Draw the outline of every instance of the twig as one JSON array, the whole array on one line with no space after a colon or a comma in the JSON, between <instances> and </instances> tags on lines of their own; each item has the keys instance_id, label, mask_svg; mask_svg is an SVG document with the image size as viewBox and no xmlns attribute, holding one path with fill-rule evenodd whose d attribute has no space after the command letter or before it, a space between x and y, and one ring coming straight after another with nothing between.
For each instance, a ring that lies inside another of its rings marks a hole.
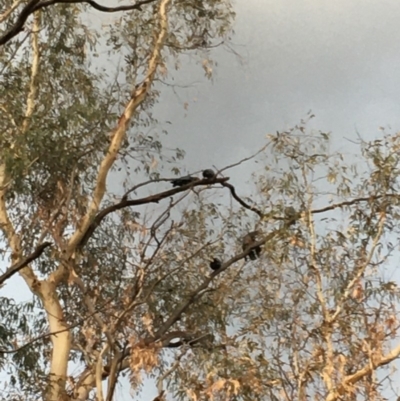
<instances>
[{"instance_id":1,"label":"twig","mask_svg":"<svg viewBox=\"0 0 400 401\"><path fill-rule=\"evenodd\" d=\"M259 154L263 152L270 144L272 142L269 142L265 145L255 153L252 155L248 157L243 159L238 162L225 167L222 169L220 171L219 169L217 174L222 172L226 170L237 166L241 164L254 158Z\"/></svg>"}]
</instances>

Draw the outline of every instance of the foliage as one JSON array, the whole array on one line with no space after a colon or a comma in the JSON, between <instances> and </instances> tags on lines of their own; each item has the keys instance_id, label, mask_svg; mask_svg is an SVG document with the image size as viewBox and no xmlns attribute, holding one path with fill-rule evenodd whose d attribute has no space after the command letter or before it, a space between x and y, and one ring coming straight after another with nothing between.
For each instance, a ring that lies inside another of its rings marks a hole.
<instances>
[{"instance_id":1,"label":"foliage","mask_svg":"<svg viewBox=\"0 0 400 401\"><path fill-rule=\"evenodd\" d=\"M3 296L0 303L0 368L5 377L1 400L113 400L117 381L127 372L133 390L138 394L146 378L154 378L161 398L204 400L323 400L383 399L393 376L388 369L400 353L400 346L396 344L399 289L394 281L398 246L399 192L398 184L400 135L383 133L382 138L370 143L360 141L361 152L355 163L329 150L330 134L308 130L308 119L289 131L273 134L254 157L260 165L246 198L246 187L234 188L225 175L236 165L220 170L216 176L171 189L171 175L180 173L177 161L183 158L183 150L172 153L162 147L165 127L153 113L167 78L179 73L183 54L194 54L209 79L212 75L211 49L229 40L234 14L230 3L222 0L145 0L129 6L103 7L94 2L30 1L4 2L0 41L0 114L0 222L4 259L10 266L0 278L0 284L12 283L19 273L32 294L27 302ZM262 255L257 261L244 262L249 249L241 250L241 237L255 229L261 230ZM87 17L93 8L105 13L122 12L100 28ZM207 265L214 256L225 262L213 273ZM295 208L294 220L289 221L285 211L289 206Z\"/></svg>"}]
</instances>

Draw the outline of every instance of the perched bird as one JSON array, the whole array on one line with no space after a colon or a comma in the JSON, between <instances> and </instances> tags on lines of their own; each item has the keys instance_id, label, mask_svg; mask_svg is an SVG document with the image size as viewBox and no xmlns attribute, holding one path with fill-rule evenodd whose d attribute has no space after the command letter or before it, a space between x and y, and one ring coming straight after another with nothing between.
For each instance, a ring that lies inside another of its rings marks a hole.
<instances>
[{"instance_id":1,"label":"perched bird","mask_svg":"<svg viewBox=\"0 0 400 401\"><path fill-rule=\"evenodd\" d=\"M257 230L249 233L244 236L242 242L242 248L244 252L250 248L251 248L251 250L248 255L245 256L245 261L247 261L249 256L250 260L255 260L260 256L261 252L261 246L259 245L252 247L252 246L257 240L257 236L261 233Z\"/></svg>"},{"instance_id":2,"label":"perched bird","mask_svg":"<svg viewBox=\"0 0 400 401\"><path fill-rule=\"evenodd\" d=\"M222 262L218 259L217 258L213 258L213 259L210 263L209 265L211 269L215 271L216 270L217 270L222 266Z\"/></svg>"},{"instance_id":3,"label":"perched bird","mask_svg":"<svg viewBox=\"0 0 400 401\"><path fill-rule=\"evenodd\" d=\"M286 207L284 210L285 220L285 224L286 226L290 226L296 223L296 221L299 217L299 213L291 206L290 207Z\"/></svg>"},{"instance_id":4,"label":"perched bird","mask_svg":"<svg viewBox=\"0 0 400 401\"><path fill-rule=\"evenodd\" d=\"M207 179L211 179L215 177L215 172L211 169L206 169L202 171L203 178Z\"/></svg>"},{"instance_id":5,"label":"perched bird","mask_svg":"<svg viewBox=\"0 0 400 401\"><path fill-rule=\"evenodd\" d=\"M182 177L172 180L171 181L173 187L178 187L183 186L198 180L198 178L189 176L186 176Z\"/></svg>"}]
</instances>

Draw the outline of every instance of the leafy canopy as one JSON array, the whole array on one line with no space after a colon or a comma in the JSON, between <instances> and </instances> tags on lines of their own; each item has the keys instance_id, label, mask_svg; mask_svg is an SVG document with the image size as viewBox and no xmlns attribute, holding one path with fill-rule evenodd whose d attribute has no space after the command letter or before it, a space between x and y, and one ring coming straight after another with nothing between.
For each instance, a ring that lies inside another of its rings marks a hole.
<instances>
[{"instance_id":1,"label":"leafy canopy","mask_svg":"<svg viewBox=\"0 0 400 401\"><path fill-rule=\"evenodd\" d=\"M399 356L397 311L399 291L394 276L398 251L399 190L398 186L400 135L383 133L381 139L369 143L359 140L360 152L355 162L329 150L330 134L310 130L308 118L289 131L271 135L255 155L219 170L214 178L202 179L196 171L198 180L172 189L170 180L180 174L183 150L170 151L162 146L168 123L158 121L153 109L164 90L185 65L183 55L194 56L208 78L212 78L214 47L229 46L234 14L231 2L220 0L145 0L126 5L103 6L93 1L32 0L28 1L5 1L0 19L0 220L2 252L6 266L0 282L30 291L27 301L0 293L0 368L3 374L1 400L118 400L117 382L126 374L136 395L147 377L155 380L160 399L166 396L196 400L305 400L311 397L328 401L361 399L380 400L387 396L392 379L391 371L383 371ZM235 167L250 160L259 162L250 185L233 186L228 180ZM262 254L256 261L244 261L251 249L242 249L241 237L257 228ZM223 262L219 270L211 271L208 264L215 256ZM25 289L19 286L18 275L24 282Z\"/></svg>"}]
</instances>

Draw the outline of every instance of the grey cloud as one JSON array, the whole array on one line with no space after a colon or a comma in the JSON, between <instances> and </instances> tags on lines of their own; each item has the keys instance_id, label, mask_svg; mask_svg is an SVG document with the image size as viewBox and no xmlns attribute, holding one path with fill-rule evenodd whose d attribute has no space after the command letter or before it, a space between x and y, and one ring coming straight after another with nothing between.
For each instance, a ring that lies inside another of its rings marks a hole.
<instances>
[{"instance_id":1,"label":"grey cloud","mask_svg":"<svg viewBox=\"0 0 400 401\"><path fill-rule=\"evenodd\" d=\"M400 63L399 45L400 41L400 4L397 0L377 1L353 0L320 1L276 0L251 0L244 2L238 2L236 30L237 34L233 37L234 47L244 58L243 66L228 52L217 51L218 65L213 86L203 82L182 96L190 103L187 118L181 105L172 93L165 95L159 109L162 116L174 122L167 144L183 146L188 152L188 159L193 169L200 168L203 162L210 163L216 160L220 163L229 163L237 159L238 154L249 153L264 142L265 133L287 128L296 124L311 108L318 118L313 126L333 133L337 146L341 147L343 137L355 139L357 129L364 138L369 139L379 135L377 127L389 124L395 129L400 124L400 76L398 72ZM178 81L186 83L201 81L201 70L192 66L178 75Z\"/></svg>"}]
</instances>

